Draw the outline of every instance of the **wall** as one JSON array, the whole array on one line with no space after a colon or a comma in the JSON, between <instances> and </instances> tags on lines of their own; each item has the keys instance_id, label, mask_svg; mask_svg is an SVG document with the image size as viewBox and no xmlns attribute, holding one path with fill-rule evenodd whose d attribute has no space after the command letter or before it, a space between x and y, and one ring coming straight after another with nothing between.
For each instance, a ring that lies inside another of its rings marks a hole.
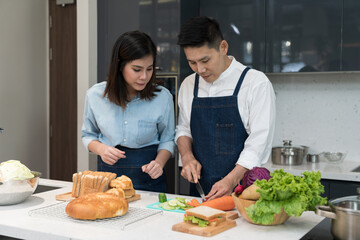
<instances>
[{"instance_id":1,"label":"wall","mask_svg":"<svg viewBox=\"0 0 360 240\"><path fill-rule=\"evenodd\" d=\"M83 121L83 113L86 93L87 89L97 82L97 5L97 0L87 0L85 1L77 1L77 27L78 31L77 36L77 46L78 50L77 54L78 60L78 74L77 78L78 83L77 87L78 107L77 105L78 113L77 117L78 121L77 125L78 139L78 171L89 170L89 169L96 170L95 163L96 165L96 159L93 155L89 155L81 140L81 129Z\"/></svg>"},{"instance_id":2,"label":"wall","mask_svg":"<svg viewBox=\"0 0 360 240\"><path fill-rule=\"evenodd\" d=\"M310 152L317 153L325 151L344 151L348 153L345 161L360 161L360 72L347 72L343 73L305 73L283 74L267 74L272 83L276 94L277 118L275 136L273 145L282 145L282 140L291 139L295 145L305 145L310 147Z\"/></svg>"},{"instance_id":3,"label":"wall","mask_svg":"<svg viewBox=\"0 0 360 240\"><path fill-rule=\"evenodd\" d=\"M0 136L0 162L12 159L18 159L31 169L40 171L45 179L49 177L49 110L49 95L48 50L49 46L48 39L48 1L41 0L23 1L0 0L0 123L0 127L6 129ZM77 1L78 47L78 131L80 133L83 117L83 110L86 90L97 81L97 52L93 50L97 48L96 0ZM89 155L83 146L80 134L78 134L78 171L89 169Z\"/></svg>"},{"instance_id":4,"label":"wall","mask_svg":"<svg viewBox=\"0 0 360 240\"><path fill-rule=\"evenodd\" d=\"M42 0L22 1L0 0L0 119L0 127L4 128L5 132L0 135L0 162L12 159L20 160L31 169L41 172L43 177L48 177L48 151L49 147L47 139L48 133L48 51L48 23L47 19L48 13L48 8L47 1Z\"/></svg>"}]
</instances>

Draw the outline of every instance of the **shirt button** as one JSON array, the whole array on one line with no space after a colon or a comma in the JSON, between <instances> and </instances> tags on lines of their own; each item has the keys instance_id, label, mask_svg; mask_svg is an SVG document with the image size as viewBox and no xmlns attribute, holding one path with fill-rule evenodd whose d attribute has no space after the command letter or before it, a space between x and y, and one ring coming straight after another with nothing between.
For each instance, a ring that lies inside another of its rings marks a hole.
<instances>
[{"instance_id":1,"label":"shirt button","mask_svg":"<svg viewBox=\"0 0 360 240\"><path fill-rule=\"evenodd\" d=\"M125 121L124 120L124 124L127 124L129 122Z\"/></svg>"},{"instance_id":2,"label":"shirt button","mask_svg":"<svg viewBox=\"0 0 360 240\"><path fill-rule=\"evenodd\" d=\"M125 142L128 140L125 138L122 140Z\"/></svg>"}]
</instances>

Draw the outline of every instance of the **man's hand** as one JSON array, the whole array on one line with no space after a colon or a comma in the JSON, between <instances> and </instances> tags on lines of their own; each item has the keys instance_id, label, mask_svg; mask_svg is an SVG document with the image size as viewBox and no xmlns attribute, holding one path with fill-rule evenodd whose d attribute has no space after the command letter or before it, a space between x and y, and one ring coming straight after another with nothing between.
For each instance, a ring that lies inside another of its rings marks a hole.
<instances>
[{"instance_id":1,"label":"man's hand","mask_svg":"<svg viewBox=\"0 0 360 240\"><path fill-rule=\"evenodd\" d=\"M197 183L200 178L201 169L202 167L199 161L196 160L193 154L192 149L192 138L186 136L182 136L178 138L177 143L180 154L181 155L182 167L181 175L190 182L195 183Z\"/></svg>"},{"instance_id":2,"label":"man's hand","mask_svg":"<svg viewBox=\"0 0 360 240\"><path fill-rule=\"evenodd\" d=\"M142 171L148 174L152 179L156 179L162 175L163 173L163 168L159 163L154 160L149 163L142 166Z\"/></svg>"},{"instance_id":3,"label":"man's hand","mask_svg":"<svg viewBox=\"0 0 360 240\"><path fill-rule=\"evenodd\" d=\"M211 200L219 197L227 195L231 195L232 192L235 187L240 181L243 177L244 173L248 170L242 166L238 164L236 164L235 168L226 176L222 179L217 182L213 185L211 190L206 197L207 200Z\"/></svg>"},{"instance_id":4,"label":"man's hand","mask_svg":"<svg viewBox=\"0 0 360 240\"><path fill-rule=\"evenodd\" d=\"M217 182L213 185L211 190L206 197L207 200L211 200L216 198L228 195L232 195L231 194L235 186L233 186L232 181L229 181L229 179L225 177L226 178L224 178Z\"/></svg>"},{"instance_id":5,"label":"man's hand","mask_svg":"<svg viewBox=\"0 0 360 240\"><path fill-rule=\"evenodd\" d=\"M181 177L182 176L190 182L195 183L197 183L200 178L201 169L202 167L200 163L191 155L192 156L185 157L187 156L182 157L182 161L183 165L181 173Z\"/></svg>"}]
</instances>

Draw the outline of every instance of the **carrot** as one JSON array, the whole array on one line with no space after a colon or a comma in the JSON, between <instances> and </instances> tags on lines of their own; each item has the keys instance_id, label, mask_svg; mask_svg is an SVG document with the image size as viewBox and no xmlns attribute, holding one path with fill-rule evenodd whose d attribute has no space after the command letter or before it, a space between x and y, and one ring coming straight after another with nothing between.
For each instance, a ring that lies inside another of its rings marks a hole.
<instances>
[{"instance_id":1,"label":"carrot","mask_svg":"<svg viewBox=\"0 0 360 240\"><path fill-rule=\"evenodd\" d=\"M185 203L187 204L187 205L192 207L196 207L201 205L198 201L197 199L193 199L190 201Z\"/></svg>"},{"instance_id":2,"label":"carrot","mask_svg":"<svg viewBox=\"0 0 360 240\"><path fill-rule=\"evenodd\" d=\"M234 200L233 202L232 196L224 196L222 197L207 201L201 204L202 206L206 206L214 208L220 210L226 211L234 209L235 207Z\"/></svg>"},{"instance_id":3,"label":"carrot","mask_svg":"<svg viewBox=\"0 0 360 240\"><path fill-rule=\"evenodd\" d=\"M191 202L192 203L194 207L200 206L201 205L197 199L192 199Z\"/></svg>"}]
</instances>

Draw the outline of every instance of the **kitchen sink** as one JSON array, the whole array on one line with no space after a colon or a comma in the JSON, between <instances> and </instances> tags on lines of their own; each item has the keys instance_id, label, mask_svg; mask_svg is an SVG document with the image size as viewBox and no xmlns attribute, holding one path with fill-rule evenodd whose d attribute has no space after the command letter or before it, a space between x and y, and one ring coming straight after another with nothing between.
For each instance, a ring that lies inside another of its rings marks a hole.
<instances>
[{"instance_id":1,"label":"kitchen sink","mask_svg":"<svg viewBox=\"0 0 360 240\"><path fill-rule=\"evenodd\" d=\"M360 172L360 166L358 166L358 167L352 170L351 172Z\"/></svg>"},{"instance_id":2,"label":"kitchen sink","mask_svg":"<svg viewBox=\"0 0 360 240\"><path fill-rule=\"evenodd\" d=\"M48 191L59 189L61 187L48 186L42 185L38 185L35 191L34 190L34 194Z\"/></svg>"}]
</instances>

